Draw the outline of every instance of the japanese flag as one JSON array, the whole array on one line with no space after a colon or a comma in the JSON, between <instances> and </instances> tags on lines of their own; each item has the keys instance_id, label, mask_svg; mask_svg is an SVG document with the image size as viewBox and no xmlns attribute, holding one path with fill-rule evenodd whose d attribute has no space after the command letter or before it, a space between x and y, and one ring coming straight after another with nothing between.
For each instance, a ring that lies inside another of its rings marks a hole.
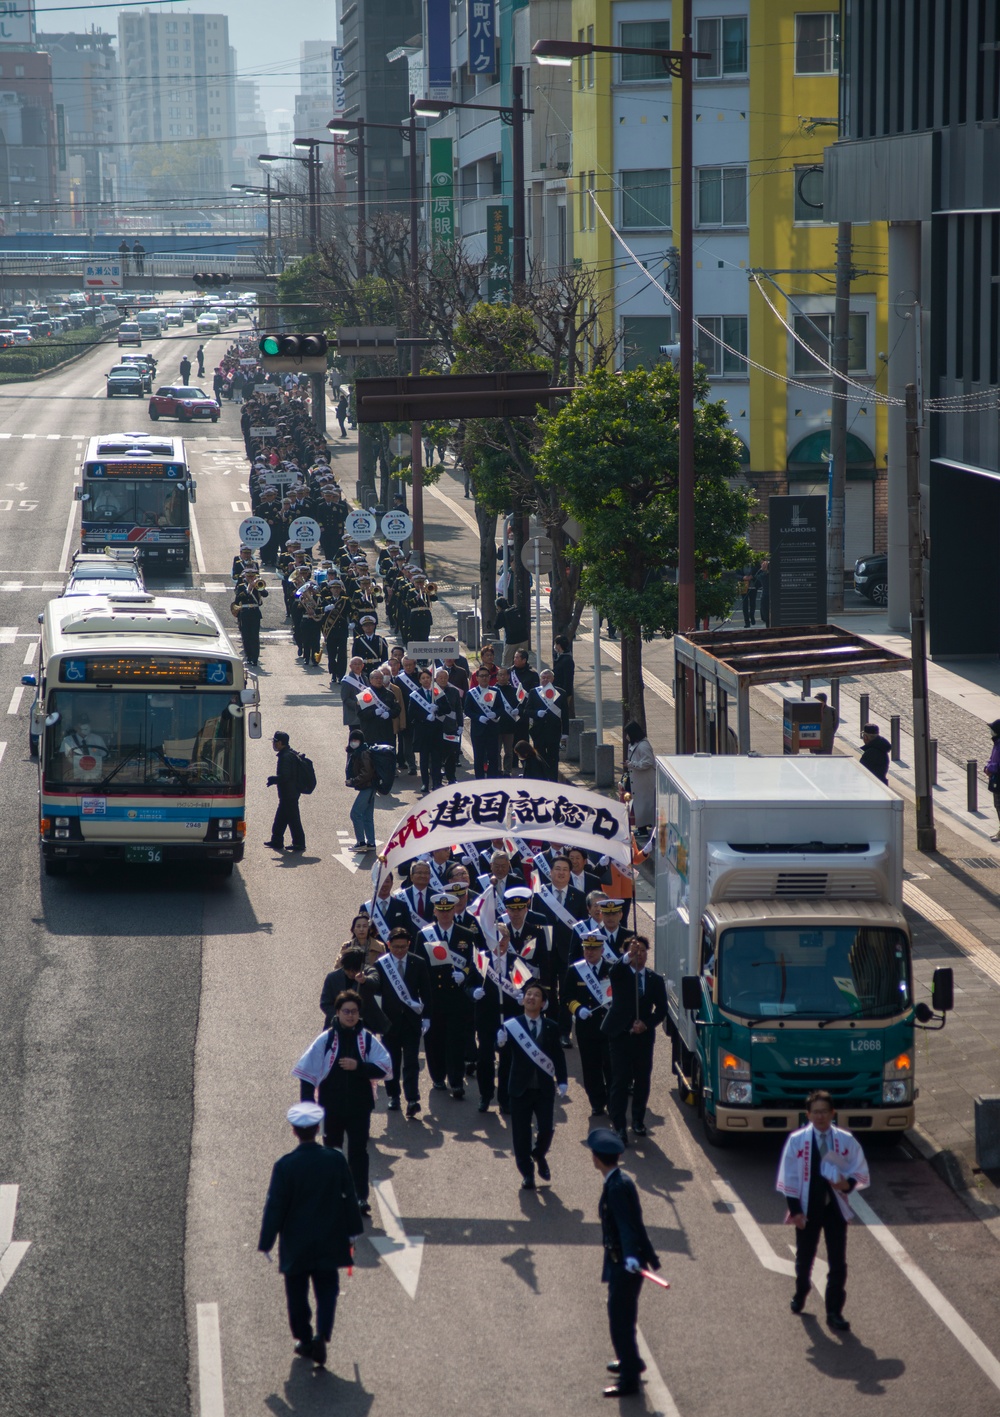
<instances>
[{"instance_id":1,"label":"japanese flag","mask_svg":"<svg viewBox=\"0 0 1000 1417\"><path fill-rule=\"evenodd\" d=\"M435 962L445 964L449 958L450 952L446 944L439 942L431 945L430 953Z\"/></svg>"},{"instance_id":2,"label":"japanese flag","mask_svg":"<svg viewBox=\"0 0 1000 1417\"><path fill-rule=\"evenodd\" d=\"M489 954L485 950L477 948L475 952L475 961L476 967L480 974L485 978L489 966L491 962Z\"/></svg>"},{"instance_id":3,"label":"japanese flag","mask_svg":"<svg viewBox=\"0 0 1000 1417\"><path fill-rule=\"evenodd\" d=\"M496 690L490 689L483 694L483 701L488 707L492 707L496 697Z\"/></svg>"},{"instance_id":4,"label":"japanese flag","mask_svg":"<svg viewBox=\"0 0 1000 1417\"><path fill-rule=\"evenodd\" d=\"M79 765L82 771L91 771L96 768L97 764L96 758L90 755L85 755L79 758Z\"/></svg>"},{"instance_id":5,"label":"japanese flag","mask_svg":"<svg viewBox=\"0 0 1000 1417\"><path fill-rule=\"evenodd\" d=\"M523 686L518 682L516 693L517 700L520 704L527 697L527 693Z\"/></svg>"},{"instance_id":6,"label":"japanese flag","mask_svg":"<svg viewBox=\"0 0 1000 1417\"><path fill-rule=\"evenodd\" d=\"M606 1004L610 1004L612 1000L612 987L610 977L604 981L604 999Z\"/></svg>"},{"instance_id":7,"label":"japanese flag","mask_svg":"<svg viewBox=\"0 0 1000 1417\"><path fill-rule=\"evenodd\" d=\"M493 890L485 890L470 907L470 912L477 921L487 941L491 945L495 944L497 936L496 925L496 909L495 894Z\"/></svg>"},{"instance_id":8,"label":"japanese flag","mask_svg":"<svg viewBox=\"0 0 1000 1417\"><path fill-rule=\"evenodd\" d=\"M432 687L433 693L433 699L436 700L444 696L444 690L443 686L434 683Z\"/></svg>"},{"instance_id":9,"label":"japanese flag","mask_svg":"<svg viewBox=\"0 0 1000 1417\"><path fill-rule=\"evenodd\" d=\"M371 707L375 702L375 697L370 689L365 689L362 693L358 695L358 702L365 707Z\"/></svg>"},{"instance_id":10,"label":"japanese flag","mask_svg":"<svg viewBox=\"0 0 1000 1417\"><path fill-rule=\"evenodd\" d=\"M558 691L553 686L548 685L543 692L543 697L549 702L554 702L558 695Z\"/></svg>"},{"instance_id":11,"label":"japanese flag","mask_svg":"<svg viewBox=\"0 0 1000 1417\"><path fill-rule=\"evenodd\" d=\"M514 963L511 969L510 976L512 983L519 989L523 989L534 977L529 967L521 958L517 958Z\"/></svg>"}]
</instances>

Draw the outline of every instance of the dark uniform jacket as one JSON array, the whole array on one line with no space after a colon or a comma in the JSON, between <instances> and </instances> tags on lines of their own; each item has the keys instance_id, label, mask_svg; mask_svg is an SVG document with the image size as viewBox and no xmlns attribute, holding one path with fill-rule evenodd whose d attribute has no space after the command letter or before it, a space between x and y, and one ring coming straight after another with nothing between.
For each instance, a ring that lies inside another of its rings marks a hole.
<instances>
[{"instance_id":1,"label":"dark uniform jacket","mask_svg":"<svg viewBox=\"0 0 1000 1417\"><path fill-rule=\"evenodd\" d=\"M617 1167L606 1177L599 1205L599 1209L604 1247L603 1282L608 1282L613 1268L631 1257L637 1259L644 1268L655 1270L660 1269L660 1263L646 1232L637 1189L633 1180Z\"/></svg>"},{"instance_id":2,"label":"dark uniform jacket","mask_svg":"<svg viewBox=\"0 0 1000 1417\"><path fill-rule=\"evenodd\" d=\"M268 1252L279 1239L279 1269L284 1274L300 1275L346 1267L352 1264L351 1239L363 1232L364 1224L346 1159L340 1150L328 1148L314 1142L301 1142L296 1149L279 1159L273 1167L257 1249Z\"/></svg>"},{"instance_id":3,"label":"dark uniform jacket","mask_svg":"<svg viewBox=\"0 0 1000 1417\"><path fill-rule=\"evenodd\" d=\"M455 923L451 929L450 941L446 942L452 954L460 956L465 961L462 966L454 965L451 961L439 966L431 966L426 944L422 936L417 949L423 949L428 961L431 980L431 999L436 1006L451 1007L463 1000L468 979L473 968L472 955L476 942L472 933ZM453 978L453 971L460 967L466 976L462 983L456 983ZM441 937L445 934L436 923L430 928Z\"/></svg>"},{"instance_id":4,"label":"dark uniform jacket","mask_svg":"<svg viewBox=\"0 0 1000 1417\"><path fill-rule=\"evenodd\" d=\"M611 966L612 1001L602 1025L602 1031L612 1038L629 1032L634 1022L642 1021L650 1034L667 1015L667 999L664 978L647 968L644 972L644 989L637 1002L637 976L625 960Z\"/></svg>"},{"instance_id":5,"label":"dark uniform jacket","mask_svg":"<svg viewBox=\"0 0 1000 1417\"><path fill-rule=\"evenodd\" d=\"M578 970L572 964L565 974L560 995L576 1021L577 1035L585 1039L595 1037L599 1034L606 1011L593 994ZM592 970L599 982L606 981L612 966L603 956ZM590 1018L579 1019L578 1012L582 1006L590 1010Z\"/></svg>"},{"instance_id":6,"label":"dark uniform jacket","mask_svg":"<svg viewBox=\"0 0 1000 1417\"><path fill-rule=\"evenodd\" d=\"M564 1053L559 1040L559 1031L556 1023L542 1016L538 1046L552 1060L555 1071L555 1081L545 1071L533 1062L523 1048L509 1037L504 1047L508 1056L509 1072L509 1095L513 1097L522 1095L531 1090L554 1091L556 1085L567 1083L567 1072ZM527 1027L527 1016L521 1013L518 1018Z\"/></svg>"}]
</instances>

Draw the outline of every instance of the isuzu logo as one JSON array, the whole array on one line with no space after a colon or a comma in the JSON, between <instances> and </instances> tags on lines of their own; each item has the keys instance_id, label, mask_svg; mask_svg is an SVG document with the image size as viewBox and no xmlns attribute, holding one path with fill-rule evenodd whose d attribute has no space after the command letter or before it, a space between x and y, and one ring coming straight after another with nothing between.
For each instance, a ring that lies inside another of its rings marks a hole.
<instances>
[{"instance_id":1,"label":"isuzu logo","mask_svg":"<svg viewBox=\"0 0 1000 1417\"><path fill-rule=\"evenodd\" d=\"M841 1058L829 1057L795 1057L793 1061L794 1066L809 1068L828 1067L837 1067L841 1065Z\"/></svg>"}]
</instances>

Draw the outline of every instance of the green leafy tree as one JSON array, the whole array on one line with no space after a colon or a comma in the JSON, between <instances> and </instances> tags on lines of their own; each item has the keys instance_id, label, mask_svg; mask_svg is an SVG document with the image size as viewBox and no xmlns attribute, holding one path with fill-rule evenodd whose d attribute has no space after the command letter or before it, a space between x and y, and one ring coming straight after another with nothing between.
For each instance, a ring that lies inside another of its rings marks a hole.
<instances>
[{"instance_id":1,"label":"green leafy tree","mask_svg":"<svg viewBox=\"0 0 1000 1417\"><path fill-rule=\"evenodd\" d=\"M622 630L622 722L635 719L645 726L641 643L658 632L674 633L677 622L676 572L678 539L678 377L671 363L617 374L602 368L586 376L568 404L543 420L543 440L537 457L540 480L559 493L564 506L582 527L580 542L567 554L581 567L581 593ZM754 517L755 500L749 490L733 484L739 472L740 441L729 425L724 403L708 401L709 384L703 370L697 370L695 382L695 560L697 616L727 615L734 596L734 576L752 559L746 533Z\"/></svg>"}]
</instances>

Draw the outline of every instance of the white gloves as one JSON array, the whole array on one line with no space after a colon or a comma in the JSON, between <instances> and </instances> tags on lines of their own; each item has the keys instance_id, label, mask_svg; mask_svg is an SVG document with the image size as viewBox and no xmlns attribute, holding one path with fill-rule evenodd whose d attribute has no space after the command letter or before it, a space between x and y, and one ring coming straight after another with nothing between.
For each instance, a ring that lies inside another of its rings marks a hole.
<instances>
[{"instance_id":1,"label":"white gloves","mask_svg":"<svg viewBox=\"0 0 1000 1417\"><path fill-rule=\"evenodd\" d=\"M481 987L477 987L473 992L473 999L477 1001L482 1000L485 996L485 990Z\"/></svg>"},{"instance_id":2,"label":"white gloves","mask_svg":"<svg viewBox=\"0 0 1000 1417\"><path fill-rule=\"evenodd\" d=\"M586 1021L591 1015L592 1011L586 1006L581 1006L577 1012L578 1019Z\"/></svg>"},{"instance_id":3,"label":"white gloves","mask_svg":"<svg viewBox=\"0 0 1000 1417\"><path fill-rule=\"evenodd\" d=\"M639 1260L634 1257L630 1256L625 1259L625 1267L628 1272L632 1274L637 1274L641 1272L641 1265Z\"/></svg>"},{"instance_id":4,"label":"white gloves","mask_svg":"<svg viewBox=\"0 0 1000 1417\"><path fill-rule=\"evenodd\" d=\"M507 1033L505 1029L501 1028L497 1033L496 1038L496 1044L498 1048L505 1046L507 1039Z\"/></svg>"},{"instance_id":5,"label":"white gloves","mask_svg":"<svg viewBox=\"0 0 1000 1417\"><path fill-rule=\"evenodd\" d=\"M459 985L465 982L465 974L458 968L452 970L452 976L454 983Z\"/></svg>"},{"instance_id":6,"label":"white gloves","mask_svg":"<svg viewBox=\"0 0 1000 1417\"><path fill-rule=\"evenodd\" d=\"M422 1035L426 1034L430 1027L430 1019L423 1019L421 1025L421 1031Z\"/></svg>"},{"instance_id":7,"label":"white gloves","mask_svg":"<svg viewBox=\"0 0 1000 1417\"><path fill-rule=\"evenodd\" d=\"M568 1083L558 1084L558 1090L560 1097L565 1098L568 1094Z\"/></svg>"}]
</instances>

